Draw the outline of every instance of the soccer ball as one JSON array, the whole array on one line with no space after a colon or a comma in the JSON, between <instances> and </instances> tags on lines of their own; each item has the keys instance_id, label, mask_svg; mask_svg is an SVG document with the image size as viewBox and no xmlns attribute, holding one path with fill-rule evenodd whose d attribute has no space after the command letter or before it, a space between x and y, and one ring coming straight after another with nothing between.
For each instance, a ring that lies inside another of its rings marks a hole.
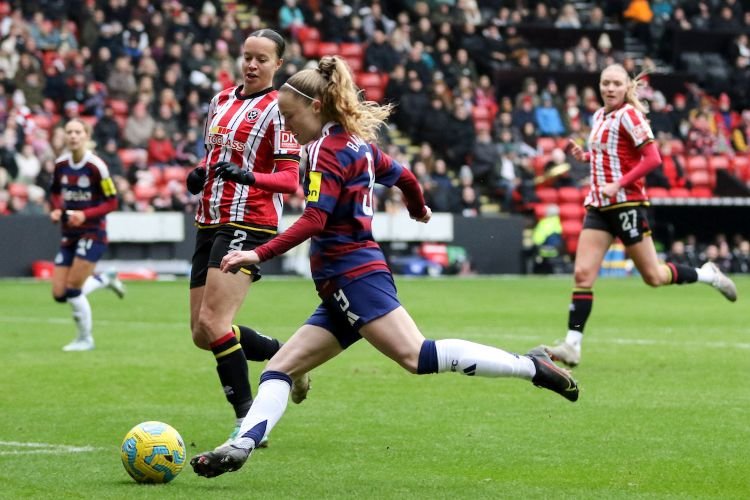
<instances>
[{"instance_id":1,"label":"soccer ball","mask_svg":"<svg viewBox=\"0 0 750 500\"><path fill-rule=\"evenodd\" d=\"M147 421L134 426L126 435L121 446L121 459L126 470L137 483L167 483L176 477L182 469L186 460L186 450L183 440L177 431L168 424L156 421Z\"/></svg>"}]
</instances>

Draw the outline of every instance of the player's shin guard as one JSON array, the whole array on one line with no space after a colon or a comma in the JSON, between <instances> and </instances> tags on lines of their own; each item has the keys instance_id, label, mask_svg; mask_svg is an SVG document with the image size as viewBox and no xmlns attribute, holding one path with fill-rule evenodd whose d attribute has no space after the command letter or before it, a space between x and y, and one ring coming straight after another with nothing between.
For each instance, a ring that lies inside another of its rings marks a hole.
<instances>
[{"instance_id":1,"label":"player's shin guard","mask_svg":"<svg viewBox=\"0 0 750 500\"><path fill-rule=\"evenodd\" d=\"M666 263L666 266L669 271L671 276L669 284L678 284L693 283L698 281L698 271L694 268L689 266L670 263Z\"/></svg>"},{"instance_id":2,"label":"player's shin guard","mask_svg":"<svg viewBox=\"0 0 750 500\"><path fill-rule=\"evenodd\" d=\"M583 333L587 321L591 313L593 305L593 290L589 288L576 288L573 290L569 312L568 330Z\"/></svg>"},{"instance_id":3,"label":"player's shin guard","mask_svg":"<svg viewBox=\"0 0 750 500\"><path fill-rule=\"evenodd\" d=\"M531 378L533 371L533 364L528 358L516 355L497 348L458 339L445 339L436 341L426 340L423 345L419 357L418 373L439 373L449 371L461 373L468 376L499 377L514 377Z\"/></svg>"},{"instance_id":4,"label":"player's shin guard","mask_svg":"<svg viewBox=\"0 0 750 500\"><path fill-rule=\"evenodd\" d=\"M244 418L253 402L252 398L247 361L240 345L233 333L229 333L210 345L211 349L217 361L217 371L228 402L233 406L237 418Z\"/></svg>"},{"instance_id":5,"label":"player's shin guard","mask_svg":"<svg viewBox=\"0 0 750 500\"><path fill-rule=\"evenodd\" d=\"M260 362L268 360L279 350L281 344L278 340L262 334L251 328L240 325L232 325L232 330L240 344L247 360Z\"/></svg>"},{"instance_id":6,"label":"player's shin guard","mask_svg":"<svg viewBox=\"0 0 750 500\"><path fill-rule=\"evenodd\" d=\"M80 289L67 289L66 294L67 302L71 305L73 316L77 326L79 339L89 339L92 335L92 313L89 301L82 293Z\"/></svg>"},{"instance_id":7,"label":"player's shin guard","mask_svg":"<svg viewBox=\"0 0 750 500\"><path fill-rule=\"evenodd\" d=\"M231 445L246 449L255 448L265 435L268 435L283 415L286 409L292 385L292 379L285 373L273 371L266 371L261 376L257 395L251 408L241 425L239 436Z\"/></svg>"}]
</instances>

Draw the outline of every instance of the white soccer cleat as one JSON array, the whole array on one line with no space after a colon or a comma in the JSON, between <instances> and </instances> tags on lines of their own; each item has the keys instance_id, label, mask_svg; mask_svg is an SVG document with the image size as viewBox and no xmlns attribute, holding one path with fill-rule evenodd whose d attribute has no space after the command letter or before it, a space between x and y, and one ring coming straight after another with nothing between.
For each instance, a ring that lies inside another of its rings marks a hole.
<instances>
[{"instance_id":1,"label":"white soccer cleat","mask_svg":"<svg viewBox=\"0 0 750 500\"><path fill-rule=\"evenodd\" d=\"M709 261L704 264L701 268L703 270L709 269L715 274L711 285L716 289L727 299L732 302L737 301L737 293L736 286L732 280L728 277L713 263Z\"/></svg>"},{"instance_id":2,"label":"white soccer cleat","mask_svg":"<svg viewBox=\"0 0 750 500\"><path fill-rule=\"evenodd\" d=\"M553 361L559 361L570 367L575 367L580 363L581 355L580 349L577 349L573 346L565 342L564 342L552 347L542 346Z\"/></svg>"},{"instance_id":3,"label":"white soccer cleat","mask_svg":"<svg viewBox=\"0 0 750 500\"><path fill-rule=\"evenodd\" d=\"M94 349L94 343L93 338L82 339L78 338L70 343L63 347L62 351L68 352L89 351Z\"/></svg>"},{"instance_id":4,"label":"white soccer cleat","mask_svg":"<svg viewBox=\"0 0 750 500\"><path fill-rule=\"evenodd\" d=\"M107 274L109 281L107 287L111 289L120 299L124 298L126 292L126 288L124 284L118 277L116 271L108 271Z\"/></svg>"}]
</instances>

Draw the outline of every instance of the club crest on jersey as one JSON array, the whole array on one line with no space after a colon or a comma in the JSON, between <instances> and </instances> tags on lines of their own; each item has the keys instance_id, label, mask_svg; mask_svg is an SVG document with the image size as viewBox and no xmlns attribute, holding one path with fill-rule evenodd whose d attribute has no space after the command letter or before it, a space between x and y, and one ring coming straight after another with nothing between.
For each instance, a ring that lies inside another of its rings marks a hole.
<instances>
[{"instance_id":1,"label":"club crest on jersey","mask_svg":"<svg viewBox=\"0 0 750 500\"><path fill-rule=\"evenodd\" d=\"M649 137L648 130L645 124L639 124L633 128L632 134L637 144L640 144L646 141Z\"/></svg>"},{"instance_id":2,"label":"club crest on jersey","mask_svg":"<svg viewBox=\"0 0 750 500\"><path fill-rule=\"evenodd\" d=\"M260 111L256 108L255 108L247 112L245 119L247 122L252 123L256 121L260 115Z\"/></svg>"},{"instance_id":3,"label":"club crest on jersey","mask_svg":"<svg viewBox=\"0 0 750 500\"><path fill-rule=\"evenodd\" d=\"M90 187L91 183L89 178L88 177L88 176L83 175L78 178L77 184L79 188L86 188Z\"/></svg>"}]
</instances>

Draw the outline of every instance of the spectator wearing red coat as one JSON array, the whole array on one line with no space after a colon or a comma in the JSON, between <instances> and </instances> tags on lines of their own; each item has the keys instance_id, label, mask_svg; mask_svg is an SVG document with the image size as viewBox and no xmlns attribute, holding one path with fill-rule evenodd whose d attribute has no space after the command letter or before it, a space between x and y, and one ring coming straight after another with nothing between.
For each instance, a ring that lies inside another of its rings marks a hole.
<instances>
[{"instance_id":1,"label":"spectator wearing red coat","mask_svg":"<svg viewBox=\"0 0 750 500\"><path fill-rule=\"evenodd\" d=\"M175 162L175 150L171 140L166 134L165 129L161 124L156 124L153 135L148 141L147 149L148 153L148 165L164 166Z\"/></svg>"}]
</instances>

